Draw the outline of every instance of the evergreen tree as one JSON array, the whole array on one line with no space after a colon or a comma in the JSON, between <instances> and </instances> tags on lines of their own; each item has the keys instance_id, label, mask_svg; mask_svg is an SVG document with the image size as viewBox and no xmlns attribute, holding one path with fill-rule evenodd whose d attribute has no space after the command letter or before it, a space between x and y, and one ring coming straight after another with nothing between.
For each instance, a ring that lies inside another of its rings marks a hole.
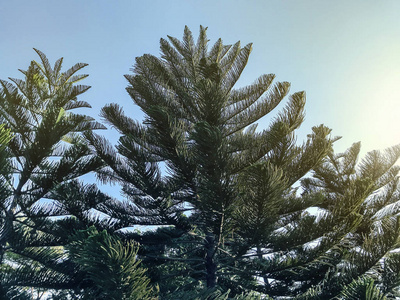
<instances>
[{"instance_id":1,"label":"evergreen tree","mask_svg":"<svg viewBox=\"0 0 400 300\"><path fill-rule=\"evenodd\" d=\"M329 129L322 125L314 127L303 144L296 143L295 130L301 125L304 116L305 92L299 92L289 96L285 107L271 119L268 129L257 130L257 121L266 116L283 101L289 90L288 82L273 83L274 75L264 75L245 88L236 88L237 83L251 53L251 45L224 45L220 39L209 48L205 28L201 27L197 43L187 27L182 41L175 38L161 39L161 59L148 54L137 58L132 75L127 75L129 94L146 115L143 124L127 116L118 104L110 104L102 109L103 118L122 134L116 148L91 130L105 128L88 116L76 114L71 110L91 106L76 98L89 88L74 84L87 75L75 75L85 64L79 64L61 73L62 58L52 68L44 54L36 50L42 63L32 62L23 80L0 81L0 209L0 298L31 299L33 290L38 293L50 292L52 299L151 299L156 297L156 289L151 287L149 280L160 287L160 299L344 299L393 299L399 295L400 273L399 234L399 166L394 165L400 156L400 145L382 152L372 151L358 164L360 143L353 144L345 153L334 154ZM121 184L124 198L121 202L104 194L95 186L83 184L78 177L95 170L102 181ZM156 226L156 230L120 230L137 225Z\"/></svg>"},{"instance_id":2,"label":"evergreen tree","mask_svg":"<svg viewBox=\"0 0 400 300\"><path fill-rule=\"evenodd\" d=\"M82 184L80 177L102 166L102 162L92 152L81 133L106 128L89 116L75 113L72 110L91 106L87 103L76 98L90 88L76 83L88 76L75 74L87 65L80 63L61 73L62 58L58 60L52 69L43 52L35 50L41 59L41 63L33 61L27 71L21 71L25 76L25 80L11 79L13 84L1 80L0 122L4 124L0 128L1 192L0 239L0 265L2 271L0 277L0 297L4 298L21 297L46 292L56 299L91 297L92 293L97 293L96 299L147 299L152 291L136 259L136 246L119 242L118 237L111 237L105 232L97 234L91 230L87 241L77 239L93 224L100 229L106 228L112 230L111 222L101 217L101 213L107 213L112 199L99 191L95 185ZM95 277L94 267L98 267L98 274L104 273L106 269L112 270L123 269L118 273L109 274L100 282ZM99 248L103 249L98 253L88 251ZM11 130L12 138L6 137ZM95 264L94 257L99 259Z\"/></svg>"},{"instance_id":3,"label":"evergreen tree","mask_svg":"<svg viewBox=\"0 0 400 300\"><path fill-rule=\"evenodd\" d=\"M142 246L139 253L149 270L152 280L158 283L163 297L175 297L187 291L192 297L205 288L230 290L232 296L250 290L279 292L269 284L270 268L282 269L290 263L275 255L271 266L265 266L263 257L274 247L274 251L284 250L307 241L308 235L303 239L299 230L295 236L274 233L304 215L304 210L320 201L315 197L297 197L293 185L319 163L328 154L335 139L329 137L331 130L323 126L314 127L306 142L302 145L296 144L294 131L301 125L304 116L305 92L299 92L291 95L284 109L271 119L270 127L257 132L257 121L269 114L287 96L290 84L286 82L273 82L275 75L261 75L252 85L236 89L236 84L245 67L252 48L251 43L242 48L239 41L233 45L223 45L221 38L209 49L206 28L201 27L199 37L196 43L189 29L185 28L183 41L170 37L161 40L161 59L151 55L138 56L132 75L125 76L129 82L127 90L135 104L146 114L143 124L125 115L119 105L111 104L103 108L102 115L106 121L118 130L122 135L115 149L103 138L92 133L87 134L99 156L108 166L98 172L99 178L106 182L119 182L126 200L116 204L110 217L122 227L141 225L161 226L156 230L143 233L127 232L126 237L140 242ZM301 219L304 232L311 218ZM258 279L263 277L263 283L259 284ZM283 290L288 291L289 287L284 285Z\"/></svg>"},{"instance_id":4,"label":"evergreen tree","mask_svg":"<svg viewBox=\"0 0 400 300\"><path fill-rule=\"evenodd\" d=\"M27 287L60 287L69 280L67 274L60 273L61 268L56 265L65 258L62 247L71 232L76 228L74 218L53 218L59 216L73 216L77 214L84 219L88 220L87 212L104 199L90 195L82 185L78 183L77 178L101 166L99 159L95 157L82 137L82 131L104 128L101 124L96 122L89 116L73 113L75 109L90 107L87 102L76 100L78 96L87 91L90 87L74 84L88 76L75 74L87 65L79 63L63 73L61 69L63 58L59 59L52 68L43 52L35 50L40 57L41 63L33 61L27 71L20 71L26 76L24 80L10 78L11 83L1 80L0 101L0 121L12 134L12 138L6 147L8 171L3 173L1 179L2 184L0 220L0 263L4 271L1 283L5 290L15 286L21 286L21 291ZM61 192L75 189L75 195L64 196Z\"/></svg>"},{"instance_id":5,"label":"evergreen tree","mask_svg":"<svg viewBox=\"0 0 400 300\"><path fill-rule=\"evenodd\" d=\"M400 156L400 145L389 148L383 152L375 151L370 152L358 165L357 162L360 150L360 143L355 143L346 152L339 154L330 153L321 165L314 169L313 178L303 179L304 194L322 194L322 201L315 206L319 208L319 215L313 224L308 227L311 232L317 232L317 227L324 229L315 236L315 245L307 253L313 253L311 262L298 268L286 270L297 275L289 276L300 292L305 292L300 299L330 299L334 297L343 297L343 299L384 299L384 296L394 297L398 292L400 269L399 261L400 257L396 250L399 246L400 227L398 214L399 210L399 179L398 175L400 168L396 163ZM357 293L368 293L362 297L349 295Z\"/></svg>"}]
</instances>

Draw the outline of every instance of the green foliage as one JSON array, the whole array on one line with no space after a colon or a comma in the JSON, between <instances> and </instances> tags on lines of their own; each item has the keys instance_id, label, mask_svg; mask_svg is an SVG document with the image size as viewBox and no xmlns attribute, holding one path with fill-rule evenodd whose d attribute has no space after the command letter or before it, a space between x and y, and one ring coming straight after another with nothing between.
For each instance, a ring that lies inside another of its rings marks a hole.
<instances>
[{"instance_id":1,"label":"green foliage","mask_svg":"<svg viewBox=\"0 0 400 300\"><path fill-rule=\"evenodd\" d=\"M136 246L129 244L125 245L104 232L90 238L91 244L85 244L83 251L88 251L101 246L105 252L96 253L101 257L99 262L106 261L110 264L87 266L91 257L88 252L69 254L65 249L72 249L78 242L71 243L70 236L77 230L83 230L93 223L101 229L107 221L98 217L92 210L108 212L107 204L111 199L99 191L95 185L84 185L78 181L79 177L102 166L102 162L92 153L82 134L93 129L105 128L88 116L73 113L72 110L90 106L87 102L77 100L77 96L86 91L89 87L74 84L88 75L74 75L87 64L77 64L65 72L61 72L62 58L51 68L44 54L36 50L43 64L32 62L28 70L23 72L26 80L10 79L15 85L1 80L0 120L4 124L0 127L1 191L0 245L1 261L1 293L4 298L17 296L21 299L30 293L46 290L55 298L78 297L84 296L93 299L93 293L105 299L145 299L151 292L150 288L146 291L147 282L142 269L137 268L136 253ZM115 276L107 275L108 285L96 278L96 274L104 274L107 267ZM115 295L107 294L107 287L109 293L115 289ZM112 272L122 267L122 272ZM105 250L111 244L110 253ZM96 273L93 267L101 267ZM100 238L105 238L102 245Z\"/></svg>"},{"instance_id":2,"label":"green foliage","mask_svg":"<svg viewBox=\"0 0 400 300\"><path fill-rule=\"evenodd\" d=\"M66 262L63 247L67 240L68 233L76 228L83 229L88 222L96 223L88 214L89 209L99 207L100 203L105 201L104 197L91 202L86 202L90 198L83 185L78 183L78 178L102 166L101 161L93 154L83 137L82 132L105 127L88 116L75 113L77 109L91 106L87 103L76 99L90 87L75 84L88 75L76 75L86 64L77 64L65 72L61 71L62 59L58 60L52 68L43 52L35 50L39 56L41 63L33 61L25 72L21 70L25 80L9 78L12 83L0 80L0 114L1 134L11 131L12 135L7 144L3 134L0 139L2 166L0 184L0 263L3 270L1 282L3 290L15 290L23 293L27 288L62 289L76 285L73 272ZM76 189L74 194L80 197L64 197L59 191ZM73 210L72 207L79 207L78 212Z\"/></svg>"},{"instance_id":3,"label":"green foliage","mask_svg":"<svg viewBox=\"0 0 400 300\"><path fill-rule=\"evenodd\" d=\"M303 123L305 92L299 92L290 96L284 109L273 118L268 128L258 132L256 122L270 113L288 94L290 84L286 82L273 82L275 74L261 75L253 84L243 88L236 88L236 84L247 63L253 45L241 46L239 42L233 45L223 45L221 38L209 48L205 28L201 27L199 37L196 43L187 27L182 41L172 37L160 40L161 58L150 55L138 56L132 75L126 75L129 85L127 90L133 100L145 113L143 125L126 116L118 104L110 104L103 108L102 115L107 122L119 131L122 135L115 149L104 139L94 134L87 135L98 154L108 166L97 173L103 182L119 182L126 200L122 205L118 203L113 216L122 226L149 225L167 226L147 234L127 233L125 238L139 241L142 246L139 253L153 280L159 284L162 298L173 293L196 293L208 288L219 288L225 292L231 290L232 297L252 289L268 295L268 278L296 262L277 255L294 247L296 242L309 242L316 234L307 233L303 239L304 226L292 233L298 238L289 243L286 235L277 235L276 231L294 219L299 219L303 211L316 201L316 197L298 198L292 185L319 164L328 153L335 139L330 137L330 130L324 126L315 127L304 144L296 145L294 131ZM273 254L273 264L263 257L267 254ZM257 283L256 277L263 277L264 284ZM162 165L166 167L167 173L162 172ZM312 222L301 220L304 224Z\"/></svg>"},{"instance_id":4,"label":"green foliage","mask_svg":"<svg viewBox=\"0 0 400 300\"><path fill-rule=\"evenodd\" d=\"M339 299L348 300L388 300L379 289L374 285L374 281L371 279L360 278L360 279L354 281L345 288L339 297Z\"/></svg>"},{"instance_id":5,"label":"green foliage","mask_svg":"<svg viewBox=\"0 0 400 300\"><path fill-rule=\"evenodd\" d=\"M12 139L12 134L10 133L10 129L6 129L4 126L4 124L1 124L0 127L0 144L1 148L0 148L3 152L5 149L5 148L10 140Z\"/></svg>"},{"instance_id":6,"label":"green foliage","mask_svg":"<svg viewBox=\"0 0 400 300\"><path fill-rule=\"evenodd\" d=\"M116 103L103 107L102 116L123 135L115 149L102 138L93 134L87 135L99 155L108 166L98 172L99 178L105 182L120 182L126 200L112 216L123 226L148 225L168 225L150 233L127 233L125 238L139 241L143 245L139 254L150 271L149 276L160 285L161 297L191 293L195 296L208 288L218 288L225 293L230 289L233 296L252 290L278 298L283 296L310 299L331 299L339 296L356 278L371 278L383 288L383 281L396 282L397 277L389 279L381 269L391 251L398 247L398 167L394 165L400 154L398 145L382 153L375 151L370 153L357 165L360 144L355 144L343 154L333 154L332 143L338 138L330 138L330 130L322 125L313 128L306 142L300 145L296 142L294 131L302 124L306 93L300 92L290 95L286 107L273 118L268 128L258 132L256 121L270 113L288 93L289 83L273 83L274 75L263 75L247 88L236 88L236 83L246 64L251 50L250 44L242 48L239 43L225 46L220 39L209 48L205 28L201 27L197 43L186 27L182 41L175 38L161 39L161 59L148 54L137 58L132 75L127 75L128 93L145 114L143 125L129 118ZM293 185L300 180L302 195ZM161 166L166 166L167 174L163 174ZM312 170L312 178L304 178Z\"/></svg>"},{"instance_id":7,"label":"green foliage","mask_svg":"<svg viewBox=\"0 0 400 300\"><path fill-rule=\"evenodd\" d=\"M304 179L303 184L306 194L323 193L325 200L318 205L321 211L317 225L324 228L319 244L315 249L321 248L320 255L316 257L314 266L304 273L306 279L311 272L315 274L325 274L320 277L318 285L311 287L305 294L304 299L328 299L341 294L342 290L351 293L356 289L363 293L365 291L359 289L359 285L369 289L371 293L379 288L382 292L382 296L395 294L398 281L398 268L394 267L397 256L392 251L398 248L400 231L397 206L399 199L398 173L400 168L395 163L400 156L400 146L395 146L382 152L374 151L367 154L366 158L357 164L360 146L357 142L344 153L335 155L332 152L314 172L313 178ZM359 283L351 283L361 277Z\"/></svg>"},{"instance_id":8,"label":"green foliage","mask_svg":"<svg viewBox=\"0 0 400 300\"><path fill-rule=\"evenodd\" d=\"M182 41L172 37L160 40L161 58L146 54L136 59L132 75L126 75L129 85L127 90L133 101L146 114L142 124L125 115L120 105L110 104L102 109L101 116L122 135L116 147L91 130L105 128L90 117L72 112L91 105L76 98L90 87L75 84L88 75L75 75L86 64L77 64L65 72L61 72L62 58L52 68L43 53L37 50L41 63L33 62L24 74L25 80L0 81L0 297L28 299L30 292L48 292L52 299L156 299L270 299L392 299L399 296L400 274L399 236L400 232L399 171L400 146L394 146L382 152L372 151L359 163L360 143L354 143L345 153L335 154L331 146L337 139L330 136L331 130L323 125L314 127L303 144L296 142L295 131L304 120L305 92L298 92L289 96L285 107L272 118L267 129L257 130L257 121L268 116L288 95L290 83L274 82L275 74L262 75L251 85L237 89L237 82L248 61L252 45L224 45L221 39L210 47L205 28L201 27L197 42L186 26ZM99 179L105 183L119 183L122 187L122 202L102 193L96 186L82 184L78 177L95 170ZM155 226L156 230L134 231L125 228L137 226Z\"/></svg>"},{"instance_id":9,"label":"green foliage","mask_svg":"<svg viewBox=\"0 0 400 300\"><path fill-rule=\"evenodd\" d=\"M230 290L223 292L221 290L213 288L215 289L205 289L201 291L177 291L173 293L163 296L162 300L163 299L171 299L204 300L259 300L264 299L262 300L267 300L272 299L267 296L262 296L258 293L253 292L245 293L240 294L233 297L228 297L231 293Z\"/></svg>"},{"instance_id":10,"label":"green foliage","mask_svg":"<svg viewBox=\"0 0 400 300\"><path fill-rule=\"evenodd\" d=\"M6 199L9 195L9 188L8 183L10 179L11 175L11 167L8 161L9 154L7 151L7 146L12 138L12 133L11 135L10 130L5 128L4 124L0 124L0 199Z\"/></svg>"},{"instance_id":11,"label":"green foliage","mask_svg":"<svg viewBox=\"0 0 400 300\"><path fill-rule=\"evenodd\" d=\"M153 292L149 285L149 280L144 274L146 270L138 266L140 261L136 259L138 248L136 244L131 242L125 243L116 237L109 234L105 231L99 232L92 226L87 230L78 232L71 238L71 242L67 247L70 257L79 267L85 274L83 281L87 281L90 286L83 293L83 299L154 299L152 296Z\"/></svg>"}]
</instances>

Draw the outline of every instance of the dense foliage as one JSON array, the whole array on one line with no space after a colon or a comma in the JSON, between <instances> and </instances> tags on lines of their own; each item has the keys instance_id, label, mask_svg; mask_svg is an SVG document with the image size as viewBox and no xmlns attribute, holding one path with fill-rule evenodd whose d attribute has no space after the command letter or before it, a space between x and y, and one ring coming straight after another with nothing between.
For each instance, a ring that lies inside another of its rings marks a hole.
<instances>
[{"instance_id":1,"label":"dense foliage","mask_svg":"<svg viewBox=\"0 0 400 300\"><path fill-rule=\"evenodd\" d=\"M75 84L88 76L75 74L87 64L78 63L65 72L61 71L62 59L57 60L52 69L44 54L36 49L42 63L33 61L26 72L21 70L26 80L11 79L12 83L0 81L2 87L0 97L0 124L13 136L8 142L2 138L1 158L3 162L1 176L0 247L1 279L0 298L9 299L18 294L32 294L34 290L40 294L42 290L68 290L74 294L91 289L97 283L86 279L88 270L79 268L79 263L67 251L73 234L94 224L101 230L104 221L91 213L91 209L106 210L108 197L104 195L93 185L85 185L79 181L79 177L102 167L103 163L90 149L89 144L84 140L82 132L106 128L89 116L73 113L77 109L90 106L87 102L76 99L90 87Z\"/></svg>"},{"instance_id":2,"label":"dense foliage","mask_svg":"<svg viewBox=\"0 0 400 300\"><path fill-rule=\"evenodd\" d=\"M11 79L13 84L3 81L0 97L0 143L1 177L0 261L2 272L0 293L4 298L19 294L20 300L45 291L53 299L271 299L392 299L397 295L400 277L399 232L399 167L395 164L400 155L400 146L395 146L383 152L373 151L359 162L360 143L355 143L343 154L334 154L333 144L337 138L330 136L331 130L323 125L315 126L304 143L297 142L295 135L304 118L305 92L297 92L288 96L290 83L274 81L274 74L262 75L249 86L238 88L237 82L247 63L253 45L224 45L221 39L209 47L205 28L201 27L197 42L186 27L182 41L172 37L161 39L161 57L146 55L137 58L131 75L125 75L129 83L127 90L133 101L146 114L143 123L126 115L117 103L102 108L101 116L122 135L115 147L93 130L105 128L87 116L70 111L90 105L76 98L89 88L74 84L87 75L73 75L85 65L79 64L61 73L61 59L52 68L43 53L37 51L42 63L32 62L23 80ZM119 183L123 199L116 199L104 194L94 185L85 185L78 177L93 171L103 183ZM260 118L268 118L270 126L261 130L256 127ZM280 103L286 103L279 113L271 113ZM142 231L131 228L139 225L148 227Z\"/></svg>"}]
</instances>

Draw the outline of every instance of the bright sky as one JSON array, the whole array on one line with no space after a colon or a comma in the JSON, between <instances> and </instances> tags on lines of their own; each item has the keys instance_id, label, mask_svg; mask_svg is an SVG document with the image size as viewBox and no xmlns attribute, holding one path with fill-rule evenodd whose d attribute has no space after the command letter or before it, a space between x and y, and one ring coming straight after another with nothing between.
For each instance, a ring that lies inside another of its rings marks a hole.
<instances>
[{"instance_id":1,"label":"bright sky","mask_svg":"<svg viewBox=\"0 0 400 300\"><path fill-rule=\"evenodd\" d=\"M43 0L3 0L0 7L0 80L8 77L23 78L17 69L26 69L30 61L38 58L32 47L37 48L46 54L52 63L60 57L64 57L64 70L78 62L90 63L84 73L91 75L83 83L93 86L81 99L92 103L93 109L85 112L96 117L101 107L110 102L119 102L133 118L141 118L141 114L133 105L125 90L127 83L123 75L129 73L136 57L146 53L159 55L159 39L168 35L182 38L184 26L188 25L196 38L200 25L207 26L212 45L220 36L226 44L240 40L244 45L252 41L254 49L240 83L246 86L263 73L275 73L278 80L292 82L291 92L305 90L307 94L306 121L299 132L298 140L302 141L313 126L323 123L333 129L333 135L344 136L336 145L337 151L343 151L354 142L361 141L363 152L388 147L400 142L400 1L350 0L325 1L317 0L169 0L146 1L122 0L115 1L97 0L73 0L65 1ZM264 119L259 126L266 126L268 119Z\"/></svg>"}]
</instances>

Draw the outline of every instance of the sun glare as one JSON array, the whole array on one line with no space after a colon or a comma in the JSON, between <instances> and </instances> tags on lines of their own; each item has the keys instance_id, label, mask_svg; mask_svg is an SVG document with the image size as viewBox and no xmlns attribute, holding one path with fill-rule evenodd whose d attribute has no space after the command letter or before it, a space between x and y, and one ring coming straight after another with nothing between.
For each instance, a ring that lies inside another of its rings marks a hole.
<instances>
[{"instance_id":1,"label":"sun glare","mask_svg":"<svg viewBox=\"0 0 400 300\"><path fill-rule=\"evenodd\" d=\"M343 92L349 103L345 104L352 114L349 117L352 123L349 130L352 132L352 135L357 136L362 143L364 150L383 149L400 143L400 60L398 54L400 50L400 45L395 45L386 45L386 49L373 49L361 59L354 63L349 73L351 77L347 83L347 87Z\"/></svg>"},{"instance_id":2,"label":"sun glare","mask_svg":"<svg viewBox=\"0 0 400 300\"><path fill-rule=\"evenodd\" d=\"M400 74L392 72L378 79L375 86L371 87L371 91L370 99L362 109L362 115L361 113L362 122L370 133L368 134L366 142L379 147L388 147L388 146L400 143Z\"/></svg>"}]
</instances>

